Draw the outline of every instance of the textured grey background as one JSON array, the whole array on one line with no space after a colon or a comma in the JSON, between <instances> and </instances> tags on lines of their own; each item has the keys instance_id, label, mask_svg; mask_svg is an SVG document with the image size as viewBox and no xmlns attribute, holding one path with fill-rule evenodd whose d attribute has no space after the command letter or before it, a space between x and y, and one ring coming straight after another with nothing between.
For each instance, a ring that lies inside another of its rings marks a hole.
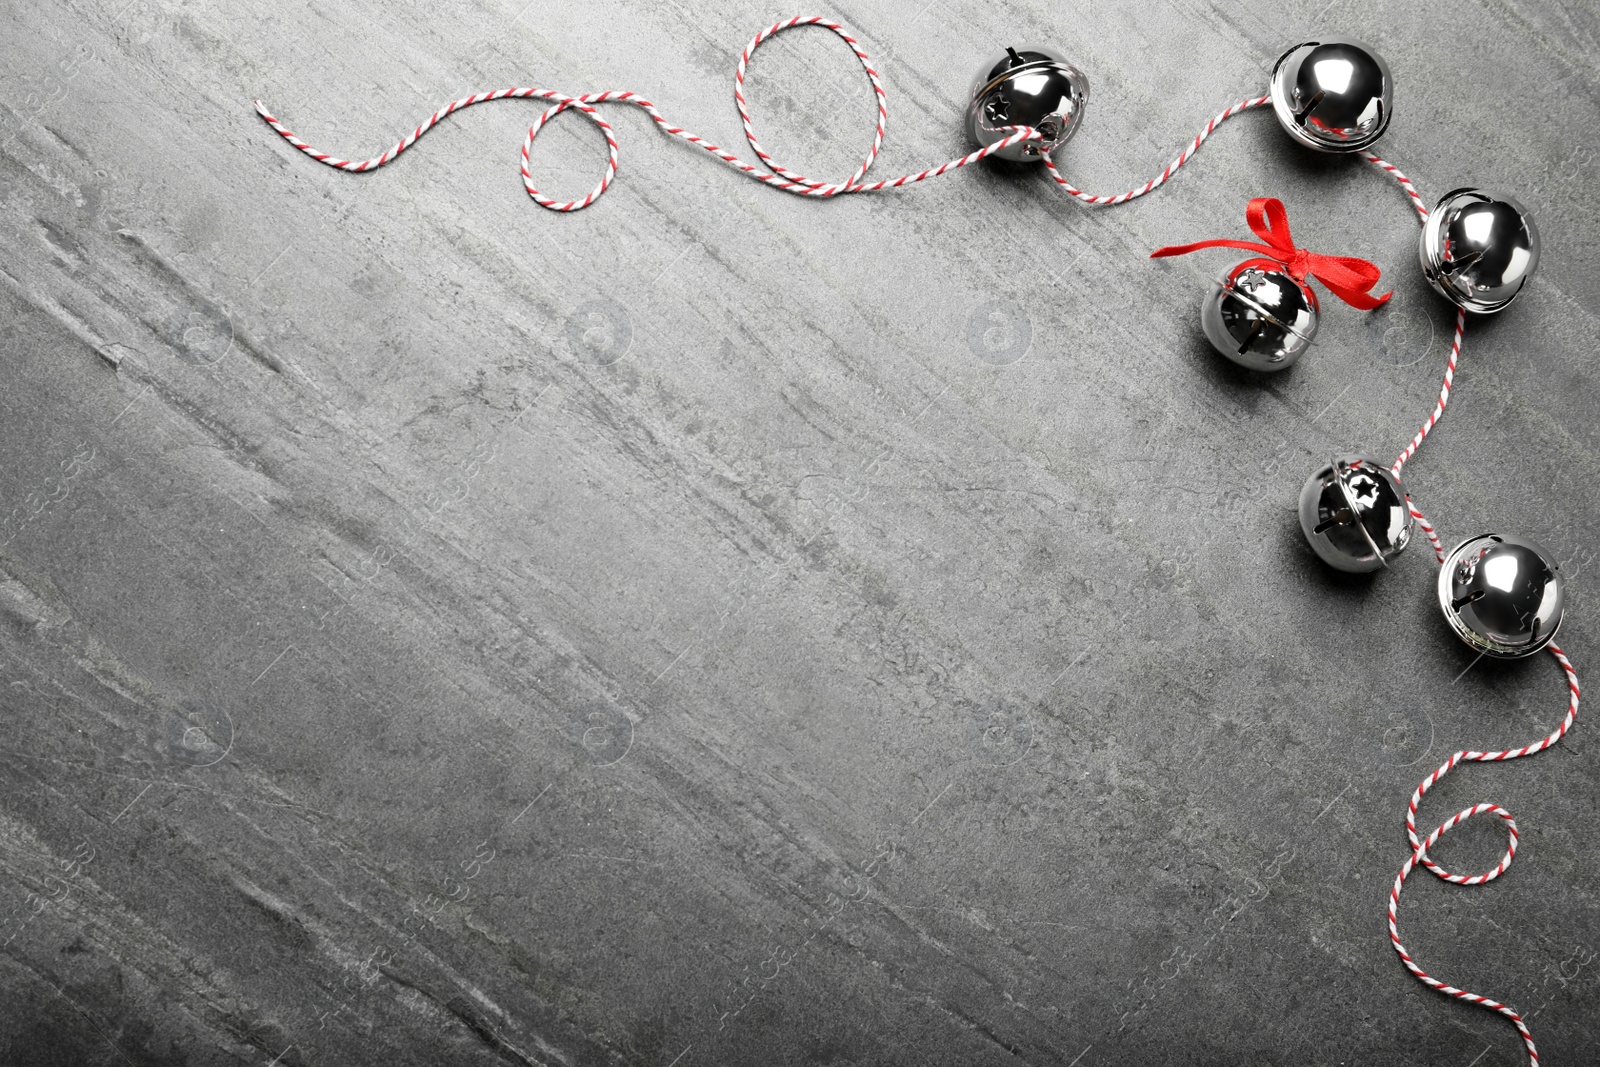
<instances>
[{"instance_id":1,"label":"textured grey background","mask_svg":"<svg viewBox=\"0 0 1600 1067\"><path fill-rule=\"evenodd\" d=\"M3 1064L1429 1064L1486 1067L1523 1061L1506 1022L1428 991L1401 970L1381 926L1413 785L1453 749L1529 742L1559 720L1564 692L1551 661L1475 666L1438 618L1424 549L1374 580L1337 580L1310 557L1292 515L1301 479L1335 449L1395 453L1432 405L1452 317L1414 268L1415 219L1397 189L1362 163L1297 151L1265 112L1231 121L1172 184L1128 208L1085 210L1036 174L978 167L902 192L818 204L758 187L613 106L624 163L615 188L591 211L559 218L528 202L515 170L531 102L473 108L377 175L341 176L291 151L249 109L259 95L310 142L347 155L375 153L448 98L502 85L639 90L689 129L742 148L729 90L738 49L785 9L729 2L302 4L5 1L0 10L0 1037ZM1563 645L1594 678L1597 428L1600 19L1589 3L1283 3L1281 16L1226 2L1026 4L905 0L830 8L878 58L891 99L885 177L955 157L967 79L1002 44L1051 43L1089 72L1094 97L1063 169L1107 193L1153 174L1211 113L1262 88L1273 57L1300 34L1346 31L1381 47L1400 87L1384 151L1435 197L1463 183L1507 187L1532 209L1547 241L1540 277L1513 311L1470 330L1455 403L1406 476L1448 539L1503 528L1551 545L1573 583ZM1509 876L1479 890L1417 879L1401 927L1426 967L1529 1012L1548 1064L1592 1063L1600 1048L1600 747L1582 718L1568 741L1536 760L1458 771L1426 804L1426 823L1488 798L1519 815L1525 848ZM1371 316L1329 301L1313 356L1271 379L1226 366L1199 337L1196 301L1229 252L1151 264L1157 244L1242 233L1246 198L1281 195L1303 244L1378 260L1398 295ZM840 42L809 29L767 45L752 66L751 103L769 149L809 174L845 176L870 138L870 93ZM540 181L565 196L588 190L604 157L594 130L563 117L534 152ZM1498 828L1473 824L1440 849L1453 867L1487 868L1504 845Z\"/></svg>"}]
</instances>

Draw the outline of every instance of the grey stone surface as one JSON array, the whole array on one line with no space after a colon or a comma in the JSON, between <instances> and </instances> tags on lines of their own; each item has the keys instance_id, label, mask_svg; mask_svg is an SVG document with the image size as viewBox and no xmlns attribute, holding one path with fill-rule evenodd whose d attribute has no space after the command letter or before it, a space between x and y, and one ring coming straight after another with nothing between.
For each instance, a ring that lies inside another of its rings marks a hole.
<instances>
[{"instance_id":1,"label":"grey stone surface","mask_svg":"<svg viewBox=\"0 0 1600 1067\"><path fill-rule=\"evenodd\" d=\"M7 1064L1417 1064L1489 1067L1523 1061L1505 1020L1425 990L1399 967L1381 922L1415 782L1456 748L1524 744L1560 721L1564 691L1551 661L1476 665L1438 618L1424 549L1370 581L1336 579L1301 543L1293 507L1302 479L1334 450L1398 451L1433 404L1452 318L1415 269L1415 220L1397 189L1363 163L1300 152L1263 112L1231 121L1169 186L1127 208L1086 210L1035 173L979 167L892 194L815 203L761 188L613 106L623 170L597 207L560 218L527 201L515 165L531 102L472 108L376 175L343 176L294 153L252 114L258 95L310 142L345 155L374 154L448 98L505 85L638 90L690 130L743 147L729 89L739 48L782 10L740 3L265 5L229 0L6 0L0 16L0 1062ZM1032 39L1061 48L1093 81L1088 121L1060 160L1082 185L1113 192L1145 180L1216 110L1260 90L1278 49L1302 34L1342 31L1376 43L1398 78L1397 114L1380 148L1435 197L1464 183L1508 188L1535 212L1547 243L1540 277L1516 308L1469 331L1454 404L1406 480L1448 539L1505 528L1549 544L1573 581L1563 643L1586 678L1593 669L1600 392L1596 388L1600 17L1589 3L1284 3L1018 4L900 1L829 8L877 56L891 100L884 176L955 157L966 81L989 51ZM1529 1013L1547 1064L1591 1063L1600 1050L1600 750L1583 718L1567 741L1530 761L1458 770L1424 806L1428 825L1477 800L1501 801L1521 819L1523 851L1505 879L1471 890L1419 876L1404 901L1402 931L1425 967ZM1280 195L1303 244L1379 261L1397 298L1370 316L1328 300L1316 350L1271 379L1225 366L1199 336L1197 301L1228 252L1152 264L1157 244L1242 234L1247 198ZM840 42L809 29L767 45L751 65L751 104L769 150L809 174L845 176L871 137L870 93ZM581 196L600 172L599 137L568 115L535 147L534 169L552 192ZM1487 869L1504 848L1500 829L1471 824L1439 849L1453 867Z\"/></svg>"}]
</instances>

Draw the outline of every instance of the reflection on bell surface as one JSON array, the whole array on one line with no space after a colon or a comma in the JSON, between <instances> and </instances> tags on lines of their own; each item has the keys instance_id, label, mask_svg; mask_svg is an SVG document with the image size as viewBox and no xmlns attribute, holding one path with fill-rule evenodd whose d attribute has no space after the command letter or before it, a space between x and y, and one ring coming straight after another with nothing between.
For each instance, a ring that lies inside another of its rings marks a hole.
<instances>
[{"instance_id":1,"label":"reflection on bell surface","mask_svg":"<svg viewBox=\"0 0 1600 1067\"><path fill-rule=\"evenodd\" d=\"M1520 292L1537 267L1541 243L1533 220L1521 204L1510 196L1466 188L1447 193L1428 217L1419 240L1419 257L1424 274L1436 291L1467 311L1482 314L1497 312L1509 304Z\"/></svg>"},{"instance_id":2,"label":"reflection on bell surface","mask_svg":"<svg viewBox=\"0 0 1600 1067\"><path fill-rule=\"evenodd\" d=\"M1372 572L1386 566L1409 545L1414 523L1403 490L1393 472L1377 459L1365 456L1349 456L1336 459L1316 470L1303 487L1299 500L1299 523L1308 542L1322 560L1338 570L1354 573Z\"/></svg>"},{"instance_id":3,"label":"reflection on bell surface","mask_svg":"<svg viewBox=\"0 0 1600 1067\"><path fill-rule=\"evenodd\" d=\"M1563 582L1553 556L1526 538L1490 534L1467 539L1449 553L1439 573L1437 588L1440 605L1450 626L1463 641L1481 653L1498 658L1521 658L1541 650L1551 642L1561 624L1564 608Z\"/></svg>"},{"instance_id":4,"label":"reflection on bell surface","mask_svg":"<svg viewBox=\"0 0 1600 1067\"><path fill-rule=\"evenodd\" d=\"M965 123L969 138L983 148L1016 134L1018 126L1037 128L1046 140L1019 143L994 153L996 157L1013 161L1036 161L1065 144L1077 132L1089 94L1088 77L1054 52L1037 46L1021 49L1009 48L980 69L971 89Z\"/></svg>"},{"instance_id":5,"label":"reflection on bell surface","mask_svg":"<svg viewBox=\"0 0 1600 1067\"><path fill-rule=\"evenodd\" d=\"M1215 349L1235 363L1261 372L1286 369L1300 358L1315 338L1320 310L1316 294L1305 284L1294 279L1280 265L1267 260L1252 260L1239 264L1211 287L1202 304L1202 328Z\"/></svg>"},{"instance_id":6,"label":"reflection on bell surface","mask_svg":"<svg viewBox=\"0 0 1600 1067\"><path fill-rule=\"evenodd\" d=\"M1387 64L1377 52L1362 42L1340 37L1325 37L1295 45L1280 57L1271 73L1270 90L1274 111L1282 127L1299 143L1320 151L1342 153L1367 149L1382 135L1390 120L1393 102L1393 81Z\"/></svg>"}]
</instances>

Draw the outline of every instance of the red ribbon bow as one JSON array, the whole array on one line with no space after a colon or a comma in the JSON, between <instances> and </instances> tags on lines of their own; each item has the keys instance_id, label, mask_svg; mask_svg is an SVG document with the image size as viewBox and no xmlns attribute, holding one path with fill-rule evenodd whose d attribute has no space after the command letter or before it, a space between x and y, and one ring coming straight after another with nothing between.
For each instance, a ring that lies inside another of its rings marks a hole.
<instances>
[{"instance_id":1,"label":"red ribbon bow","mask_svg":"<svg viewBox=\"0 0 1600 1067\"><path fill-rule=\"evenodd\" d=\"M1226 247L1257 252L1287 268L1291 277L1303 283L1308 275L1316 278L1331 292L1348 304L1362 310L1371 310L1386 302L1393 292L1374 297L1370 292L1381 276L1380 268L1368 261L1353 257L1321 255L1295 246L1290 234L1286 211L1282 202L1275 198L1255 198L1250 201L1247 210L1247 221L1252 231L1267 243L1219 239L1161 248L1151 253L1151 259L1182 255L1205 248Z\"/></svg>"}]
</instances>

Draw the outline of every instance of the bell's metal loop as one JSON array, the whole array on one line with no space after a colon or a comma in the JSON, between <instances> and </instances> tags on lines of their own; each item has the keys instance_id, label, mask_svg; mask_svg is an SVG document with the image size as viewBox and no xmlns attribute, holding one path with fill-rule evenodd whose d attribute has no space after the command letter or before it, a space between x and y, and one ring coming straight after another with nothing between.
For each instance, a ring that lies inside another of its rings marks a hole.
<instances>
[{"instance_id":1,"label":"bell's metal loop","mask_svg":"<svg viewBox=\"0 0 1600 1067\"><path fill-rule=\"evenodd\" d=\"M1373 48L1359 41L1340 37L1324 37L1295 45L1280 57L1271 73L1270 90L1274 111L1281 125L1297 142L1316 150L1335 153L1355 152L1370 147L1382 134L1390 121L1393 103L1393 80L1386 62Z\"/></svg>"},{"instance_id":2,"label":"bell's metal loop","mask_svg":"<svg viewBox=\"0 0 1600 1067\"><path fill-rule=\"evenodd\" d=\"M1282 269L1274 269L1259 259L1240 264L1212 285L1202 304L1202 327L1213 348L1237 364L1259 371L1281 371L1296 362L1310 346L1318 329L1319 305L1314 291Z\"/></svg>"},{"instance_id":3,"label":"bell's metal loop","mask_svg":"<svg viewBox=\"0 0 1600 1067\"><path fill-rule=\"evenodd\" d=\"M1380 461L1368 456L1337 457L1313 473L1302 489L1299 500L1299 522L1307 541L1322 560L1340 571L1364 574L1385 567L1409 545L1414 523L1399 481L1389 468Z\"/></svg>"},{"instance_id":4,"label":"bell's metal loop","mask_svg":"<svg viewBox=\"0 0 1600 1067\"><path fill-rule=\"evenodd\" d=\"M1533 542L1520 537L1490 534L1467 539L1449 553L1438 575L1437 590L1440 606L1453 631L1472 648L1488 656L1505 659L1521 658L1542 650L1551 642L1560 626L1564 610L1563 580L1553 556Z\"/></svg>"},{"instance_id":5,"label":"bell's metal loop","mask_svg":"<svg viewBox=\"0 0 1600 1067\"><path fill-rule=\"evenodd\" d=\"M1036 161L1065 144L1078 130L1090 91L1086 75L1054 52L1040 47L1010 48L980 69L972 85L965 121L968 138L983 148L1017 133L1016 127L1031 127L1038 130L1046 140L1022 142L993 153L997 157L1013 161Z\"/></svg>"},{"instance_id":6,"label":"bell's metal loop","mask_svg":"<svg viewBox=\"0 0 1600 1067\"><path fill-rule=\"evenodd\" d=\"M1466 187L1446 194L1428 217L1419 240L1419 258L1424 275L1436 291L1470 313L1489 314L1503 309L1518 295L1537 268L1541 246L1538 232L1528 211L1511 196Z\"/></svg>"}]
</instances>

